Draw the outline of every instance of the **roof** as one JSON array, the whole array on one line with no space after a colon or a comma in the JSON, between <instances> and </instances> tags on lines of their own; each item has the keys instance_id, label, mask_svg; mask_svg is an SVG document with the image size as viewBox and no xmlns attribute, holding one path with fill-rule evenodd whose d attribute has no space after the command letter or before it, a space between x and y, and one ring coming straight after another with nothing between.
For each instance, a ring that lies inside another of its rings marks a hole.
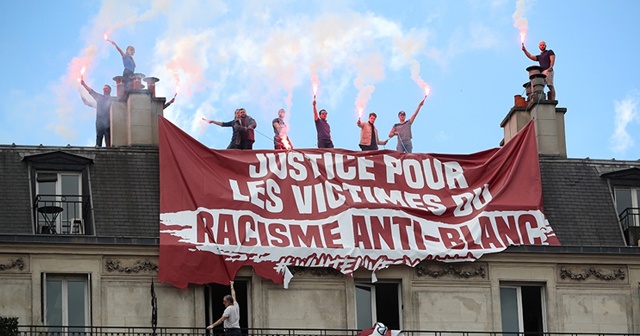
<instances>
[{"instance_id":1,"label":"roof","mask_svg":"<svg viewBox=\"0 0 640 336\"><path fill-rule=\"evenodd\" d=\"M625 171L631 168L640 168L640 161L593 160L589 159L571 159L540 156L540 163L544 208L544 212L562 245L583 246L625 246L624 238L618 218L614 203L613 194L609 186L607 179L602 176L604 172Z\"/></svg>"},{"instance_id":2,"label":"roof","mask_svg":"<svg viewBox=\"0 0 640 336\"><path fill-rule=\"evenodd\" d=\"M89 166L89 175L96 233L98 237L159 238L159 160L158 149L154 147L134 147L112 148L22 146L0 146L0 191L0 208L4 209L0 227L0 235L32 235L30 182L27 156L60 152L84 158ZM612 194L605 176L617 176L621 174L606 175L619 171L634 172L640 168L640 161L593 160L589 159L571 159L540 156L540 164L545 214L563 246L625 246L624 238L617 217Z\"/></svg>"},{"instance_id":3,"label":"roof","mask_svg":"<svg viewBox=\"0 0 640 336\"><path fill-rule=\"evenodd\" d=\"M110 148L76 147L42 147L0 146L0 191L0 208L5 209L0 225L0 234L32 234L30 180L29 176L28 161L22 158L53 152L61 152L79 157L92 158L93 164L88 159L91 198L94 212L95 229L97 236L159 238L159 184L158 149L154 147Z\"/></svg>"}]
</instances>

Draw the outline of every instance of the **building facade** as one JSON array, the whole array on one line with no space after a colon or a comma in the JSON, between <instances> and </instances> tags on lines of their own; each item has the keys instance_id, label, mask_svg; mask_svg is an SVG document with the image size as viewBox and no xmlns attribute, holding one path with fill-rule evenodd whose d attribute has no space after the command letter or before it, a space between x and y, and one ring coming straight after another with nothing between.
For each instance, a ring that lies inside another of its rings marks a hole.
<instances>
[{"instance_id":1,"label":"building facade","mask_svg":"<svg viewBox=\"0 0 640 336\"><path fill-rule=\"evenodd\" d=\"M640 333L640 250L638 246L640 222L640 162L567 158L564 137L564 109L556 107L557 101L545 100L533 88L524 104L517 102L502 122L506 143L532 118L536 128L545 215L559 238L561 246L511 246L504 252L486 255L476 262L452 263L425 261L415 267L394 266L376 273L377 281L373 283L370 271L358 270L351 278L329 268L291 268L294 277L288 289L256 275L250 267L241 269L236 280L242 327L254 330L262 328L302 329L307 328L345 330L365 329L380 321L392 329L423 331ZM135 90L112 106L114 142L119 147L105 148L0 145L0 207L4 213L0 226L0 316L18 317L22 326L74 327L79 332L85 327L146 327L157 317L157 327L203 328L222 315L222 298L230 289L218 284L192 285L182 290L157 281L159 250L159 162L156 118L164 101L147 90ZM156 314L150 301L157 298Z\"/></svg>"}]
</instances>

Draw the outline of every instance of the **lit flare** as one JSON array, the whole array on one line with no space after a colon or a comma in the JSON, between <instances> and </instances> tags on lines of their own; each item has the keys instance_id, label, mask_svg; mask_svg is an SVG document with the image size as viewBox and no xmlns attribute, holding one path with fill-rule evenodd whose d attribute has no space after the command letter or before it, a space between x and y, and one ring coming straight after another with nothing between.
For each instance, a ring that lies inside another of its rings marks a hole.
<instances>
[{"instance_id":1,"label":"lit flare","mask_svg":"<svg viewBox=\"0 0 640 336\"><path fill-rule=\"evenodd\" d=\"M282 143L285 149L289 150L293 148L292 147L288 139L288 136L286 135L282 135L281 138Z\"/></svg>"},{"instance_id":2,"label":"lit flare","mask_svg":"<svg viewBox=\"0 0 640 336\"><path fill-rule=\"evenodd\" d=\"M526 33L527 32L520 32L520 40L521 44L524 44Z\"/></svg>"},{"instance_id":3,"label":"lit flare","mask_svg":"<svg viewBox=\"0 0 640 336\"><path fill-rule=\"evenodd\" d=\"M80 76L81 74L80 78L77 79L78 82L81 82L83 79L84 74L86 70L86 66L83 66L81 69Z\"/></svg>"},{"instance_id":4,"label":"lit flare","mask_svg":"<svg viewBox=\"0 0 640 336\"><path fill-rule=\"evenodd\" d=\"M425 84L424 89L425 97L427 97L430 93L431 89L430 86Z\"/></svg>"}]
</instances>

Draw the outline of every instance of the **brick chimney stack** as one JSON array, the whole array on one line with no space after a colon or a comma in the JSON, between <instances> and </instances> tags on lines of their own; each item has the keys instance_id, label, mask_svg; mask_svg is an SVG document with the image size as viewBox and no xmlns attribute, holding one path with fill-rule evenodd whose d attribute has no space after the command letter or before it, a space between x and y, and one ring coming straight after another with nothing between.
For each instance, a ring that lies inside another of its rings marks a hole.
<instances>
[{"instance_id":1,"label":"brick chimney stack","mask_svg":"<svg viewBox=\"0 0 640 336\"><path fill-rule=\"evenodd\" d=\"M125 91L122 82L122 76L113 77L117 88L117 97L112 98L111 112L111 146L158 146L158 126L157 119L158 115L163 115L163 109L166 97L155 97L155 83L160 80L153 77L145 78L144 74L134 73L133 88ZM149 85L146 89L142 83L143 79Z\"/></svg>"},{"instance_id":2,"label":"brick chimney stack","mask_svg":"<svg viewBox=\"0 0 640 336\"><path fill-rule=\"evenodd\" d=\"M526 95L526 100L521 95L516 95L514 105L500 124L504 131L504 138L500 145L505 144L513 138L530 120L534 119L538 154L545 155L567 157L564 118L567 109L556 107L558 100L547 100L544 91L546 75L542 74L540 66L531 66L526 69L529 73L529 77L530 81L524 84Z\"/></svg>"}]
</instances>

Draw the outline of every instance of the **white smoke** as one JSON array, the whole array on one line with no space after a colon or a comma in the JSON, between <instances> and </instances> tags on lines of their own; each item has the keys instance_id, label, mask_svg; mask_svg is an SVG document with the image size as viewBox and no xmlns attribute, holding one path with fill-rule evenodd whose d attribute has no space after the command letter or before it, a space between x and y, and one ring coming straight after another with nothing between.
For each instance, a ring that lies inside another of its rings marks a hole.
<instances>
[{"instance_id":1,"label":"white smoke","mask_svg":"<svg viewBox=\"0 0 640 336\"><path fill-rule=\"evenodd\" d=\"M614 123L615 125L614 132L610 138L611 148L615 153L623 153L630 148L634 146L634 140L627 130L628 126L633 122L640 122L640 116L638 113L638 107L640 94L637 92L628 95L624 100L614 102L615 112Z\"/></svg>"},{"instance_id":2,"label":"white smoke","mask_svg":"<svg viewBox=\"0 0 640 336\"><path fill-rule=\"evenodd\" d=\"M527 0L518 0L516 3L516 10L512 16L514 21L514 27L519 30L521 37L527 34L528 28L528 21L525 16L526 12L528 8Z\"/></svg>"}]
</instances>

